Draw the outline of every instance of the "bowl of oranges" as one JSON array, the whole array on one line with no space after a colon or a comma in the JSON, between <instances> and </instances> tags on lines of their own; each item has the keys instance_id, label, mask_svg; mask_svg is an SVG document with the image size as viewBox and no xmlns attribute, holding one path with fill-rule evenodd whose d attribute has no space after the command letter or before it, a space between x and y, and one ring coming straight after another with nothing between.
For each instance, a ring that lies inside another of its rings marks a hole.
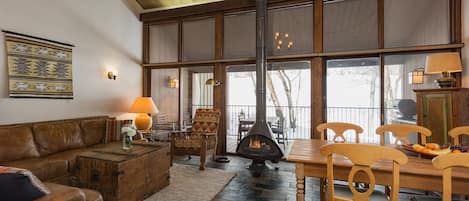
<instances>
[{"instance_id":1,"label":"bowl of oranges","mask_svg":"<svg viewBox=\"0 0 469 201\"><path fill-rule=\"evenodd\" d=\"M449 144L441 145L434 143L428 143L423 145L419 144L405 144L401 146L405 149L405 150L413 152L421 155L422 157L431 158L441 155L453 153L460 153L469 151L467 146L457 145L451 145Z\"/></svg>"}]
</instances>

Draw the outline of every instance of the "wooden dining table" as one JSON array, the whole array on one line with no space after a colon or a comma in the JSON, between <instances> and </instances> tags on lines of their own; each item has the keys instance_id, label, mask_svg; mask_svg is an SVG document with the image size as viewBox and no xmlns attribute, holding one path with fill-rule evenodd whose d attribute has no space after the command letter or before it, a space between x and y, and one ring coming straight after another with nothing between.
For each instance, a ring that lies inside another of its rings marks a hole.
<instances>
[{"instance_id":1,"label":"wooden dining table","mask_svg":"<svg viewBox=\"0 0 469 201\"><path fill-rule=\"evenodd\" d=\"M287 160L296 163L297 197L297 201L303 201L305 197L305 177L327 178L327 162L326 157L320 153L320 146L333 142L313 139L311 140L295 140L288 156ZM400 187L427 191L442 192L442 171L433 167L431 159L421 158L414 154L401 150L407 154L409 159L407 164L401 165L400 170ZM454 194L469 195L469 168L453 168L452 179L452 190ZM372 171L376 179L377 184L382 185L391 186L392 182L392 161L387 161L383 160L375 163L372 167ZM334 180L341 180L346 181L349 173L353 164L346 157L338 155L333 155L334 173ZM367 177L356 177L353 181L360 182L367 182ZM399 145L382 145L399 149ZM325 200L325 192L321 192L321 200Z\"/></svg>"}]
</instances>

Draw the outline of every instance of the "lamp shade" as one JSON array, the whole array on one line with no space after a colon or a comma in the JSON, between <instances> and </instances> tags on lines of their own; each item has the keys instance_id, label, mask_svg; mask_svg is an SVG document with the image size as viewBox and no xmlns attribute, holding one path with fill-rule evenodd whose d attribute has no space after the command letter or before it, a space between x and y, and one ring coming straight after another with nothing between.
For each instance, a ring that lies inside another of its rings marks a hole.
<instances>
[{"instance_id":1,"label":"lamp shade","mask_svg":"<svg viewBox=\"0 0 469 201\"><path fill-rule=\"evenodd\" d=\"M159 112L158 109L153 101L154 100L150 97L138 97L133 104L129 112L134 113L139 113L156 114Z\"/></svg>"},{"instance_id":2,"label":"lamp shade","mask_svg":"<svg viewBox=\"0 0 469 201\"><path fill-rule=\"evenodd\" d=\"M432 54L427 56L426 59L425 73L428 74L438 74L444 72L450 72L448 73L457 72L461 72L462 70L462 66L460 57L459 53L455 52L452 52L448 53L444 53Z\"/></svg>"}]
</instances>

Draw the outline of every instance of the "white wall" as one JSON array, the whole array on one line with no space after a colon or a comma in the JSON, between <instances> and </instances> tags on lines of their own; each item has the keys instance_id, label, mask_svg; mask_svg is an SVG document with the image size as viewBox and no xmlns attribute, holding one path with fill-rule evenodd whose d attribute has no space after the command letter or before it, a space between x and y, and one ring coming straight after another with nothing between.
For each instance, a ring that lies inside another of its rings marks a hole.
<instances>
[{"instance_id":1,"label":"white wall","mask_svg":"<svg viewBox=\"0 0 469 201\"><path fill-rule=\"evenodd\" d=\"M463 42L465 46L462 51L463 67L464 71L462 77L462 86L465 87L469 87L469 36L469 0L465 0L461 2L463 7L462 9L462 13L463 35Z\"/></svg>"},{"instance_id":2,"label":"white wall","mask_svg":"<svg viewBox=\"0 0 469 201\"><path fill-rule=\"evenodd\" d=\"M8 30L59 41L76 45L73 49L73 74L74 100L34 99L18 99L8 98L8 80L4 41L4 35L0 33L0 124L49 120L90 116L97 115L107 115L118 116L124 114L136 97L141 95L142 88L141 58L142 52L142 26L138 19L138 6L135 5L135 1L125 0L20 0L0 0L0 29ZM118 71L118 77L116 81L108 80L105 73L109 68Z\"/></svg>"}]
</instances>

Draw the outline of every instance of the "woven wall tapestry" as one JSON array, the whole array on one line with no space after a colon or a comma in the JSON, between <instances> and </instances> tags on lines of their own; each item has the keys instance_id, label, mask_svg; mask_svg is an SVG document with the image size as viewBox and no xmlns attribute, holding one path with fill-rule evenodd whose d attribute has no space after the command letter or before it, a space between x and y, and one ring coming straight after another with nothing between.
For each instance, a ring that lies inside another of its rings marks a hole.
<instances>
[{"instance_id":1,"label":"woven wall tapestry","mask_svg":"<svg viewBox=\"0 0 469 201\"><path fill-rule=\"evenodd\" d=\"M6 31L5 35L9 76L9 96L17 98L43 98L72 99L73 97L72 66L72 46L70 45L30 36Z\"/></svg>"}]
</instances>

